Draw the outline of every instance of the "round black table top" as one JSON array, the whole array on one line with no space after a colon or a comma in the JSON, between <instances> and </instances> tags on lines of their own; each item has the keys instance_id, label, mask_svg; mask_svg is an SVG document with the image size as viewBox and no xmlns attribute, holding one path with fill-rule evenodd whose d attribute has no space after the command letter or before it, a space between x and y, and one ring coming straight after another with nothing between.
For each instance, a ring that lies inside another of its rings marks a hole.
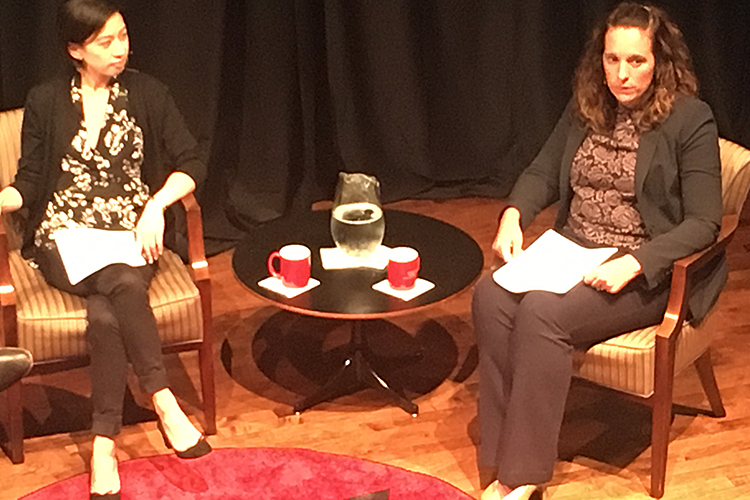
<instances>
[{"instance_id":1,"label":"round black table top","mask_svg":"<svg viewBox=\"0 0 750 500\"><path fill-rule=\"evenodd\" d=\"M483 266L483 254L477 243L465 232L447 223L425 216L408 212L385 209L385 230L383 244L390 247L409 246L418 250L421 262L419 277L434 283L434 288L409 301L404 301L372 289L372 285L386 278L386 271L364 268L324 270L321 263L320 247L335 247L330 232L330 211L313 211L268 222L251 229L245 238L236 246L232 260L233 270L238 280L255 293L281 308L311 316L348 319L372 319L398 315L449 298L471 285L480 274ZM320 285L296 297L290 299L259 286L258 282L268 276L266 261L270 253L287 244L305 244L312 252L311 276L320 281Z\"/></svg>"}]
</instances>

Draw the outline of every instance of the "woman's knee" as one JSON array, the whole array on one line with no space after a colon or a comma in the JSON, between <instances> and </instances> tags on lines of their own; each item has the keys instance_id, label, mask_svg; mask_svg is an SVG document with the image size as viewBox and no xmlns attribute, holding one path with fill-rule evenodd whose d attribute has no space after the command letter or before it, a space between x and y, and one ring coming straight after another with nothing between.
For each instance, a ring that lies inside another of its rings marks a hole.
<instances>
[{"instance_id":1,"label":"woman's knee","mask_svg":"<svg viewBox=\"0 0 750 500\"><path fill-rule=\"evenodd\" d=\"M475 336L480 344L484 342L486 336L490 334L493 338L503 334L503 331L511 329L516 301L510 292L508 292L495 283L491 275L485 275L477 284L474 290L472 302L472 315L474 324Z\"/></svg>"},{"instance_id":2,"label":"woman's knee","mask_svg":"<svg viewBox=\"0 0 750 500\"><path fill-rule=\"evenodd\" d=\"M474 289L472 299L472 314L475 324L483 320L485 316L489 313L492 307L492 297L493 293L492 286L496 286L488 276L483 276L477 283Z\"/></svg>"},{"instance_id":3,"label":"woman's knee","mask_svg":"<svg viewBox=\"0 0 750 500\"><path fill-rule=\"evenodd\" d=\"M563 296L549 292L530 292L525 295L518 308L516 316L516 327L523 333L519 336L521 342L534 343L542 339L550 340L562 346L570 345L570 339L568 323L575 320L576 312L569 309L571 304L566 305Z\"/></svg>"},{"instance_id":4,"label":"woman's knee","mask_svg":"<svg viewBox=\"0 0 750 500\"><path fill-rule=\"evenodd\" d=\"M124 264L116 264L106 267L106 273L101 277L100 284L100 289L104 295L108 295L124 293L135 295L147 296L149 284L138 269Z\"/></svg>"},{"instance_id":5,"label":"woman's knee","mask_svg":"<svg viewBox=\"0 0 750 500\"><path fill-rule=\"evenodd\" d=\"M502 307L502 303L505 302L503 296L509 293L499 286L493 279L491 273L482 277L475 286L473 296L472 305L473 311L482 313Z\"/></svg>"}]
</instances>

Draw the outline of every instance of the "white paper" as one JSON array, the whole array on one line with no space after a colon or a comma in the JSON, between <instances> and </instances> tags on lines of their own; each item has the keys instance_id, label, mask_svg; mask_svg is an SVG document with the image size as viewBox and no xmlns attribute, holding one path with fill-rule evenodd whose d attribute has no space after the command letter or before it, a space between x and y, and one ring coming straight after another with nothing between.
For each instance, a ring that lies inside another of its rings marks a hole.
<instances>
[{"instance_id":1,"label":"white paper","mask_svg":"<svg viewBox=\"0 0 750 500\"><path fill-rule=\"evenodd\" d=\"M406 290L399 290L391 287L387 279L381 281L373 285L372 288L382 293L384 293L400 299L404 301L409 301L430 290L436 286L431 282L418 277L413 288Z\"/></svg>"},{"instance_id":2,"label":"white paper","mask_svg":"<svg viewBox=\"0 0 750 500\"><path fill-rule=\"evenodd\" d=\"M364 258L353 257L348 255L342 250L337 247L327 248L320 248L321 261L323 268L327 270L365 267L383 270L387 267L389 258L389 247L381 245L369 256Z\"/></svg>"},{"instance_id":3,"label":"white paper","mask_svg":"<svg viewBox=\"0 0 750 500\"><path fill-rule=\"evenodd\" d=\"M293 298L321 284L319 281L313 278L310 278L307 285L303 287L289 287L285 286L280 278L270 276L258 282L258 285L269 290L282 295L288 298Z\"/></svg>"},{"instance_id":4,"label":"white paper","mask_svg":"<svg viewBox=\"0 0 750 500\"><path fill-rule=\"evenodd\" d=\"M594 269L616 253L617 249L611 247L590 249L583 247L552 230L548 230L524 251L493 273L495 282L510 292L521 293L533 290L539 290L562 294L567 292L582 280L585 274Z\"/></svg>"},{"instance_id":5,"label":"white paper","mask_svg":"<svg viewBox=\"0 0 750 500\"><path fill-rule=\"evenodd\" d=\"M122 263L135 267L145 266L146 262L141 254L142 246L136 241L134 232L121 230L105 230L90 228L72 228L56 231L53 235L70 283L74 285L95 272L111 264Z\"/></svg>"}]
</instances>

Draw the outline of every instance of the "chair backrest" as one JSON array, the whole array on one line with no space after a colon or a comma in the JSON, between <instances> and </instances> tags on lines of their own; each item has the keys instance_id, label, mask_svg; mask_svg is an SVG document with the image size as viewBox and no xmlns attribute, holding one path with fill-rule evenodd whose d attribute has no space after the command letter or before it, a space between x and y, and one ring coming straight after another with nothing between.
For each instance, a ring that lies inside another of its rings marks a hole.
<instances>
[{"instance_id":1,"label":"chair backrest","mask_svg":"<svg viewBox=\"0 0 750 500\"><path fill-rule=\"evenodd\" d=\"M20 155L21 133L21 127L23 115L23 108L9 110L0 112L0 188L4 187L11 183L15 175L17 168L17 162Z\"/></svg>"},{"instance_id":2,"label":"chair backrest","mask_svg":"<svg viewBox=\"0 0 750 500\"><path fill-rule=\"evenodd\" d=\"M736 215L740 213L750 188L750 151L742 146L722 138L719 139L721 163L722 181L723 215Z\"/></svg>"},{"instance_id":3,"label":"chair backrest","mask_svg":"<svg viewBox=\"0 0 750 500\"><path fill-rule=\"evenodd\" d=\"M21 142L21 129L23 117L23 108L17 108L0 112L0 189L10 184L13 180L17 170L18 160L20 156ZM19 220L4 216L6 233L8 238L9 249L18 249L21 245L21 232L18 226Z\"/></svg>"}]
</instances>

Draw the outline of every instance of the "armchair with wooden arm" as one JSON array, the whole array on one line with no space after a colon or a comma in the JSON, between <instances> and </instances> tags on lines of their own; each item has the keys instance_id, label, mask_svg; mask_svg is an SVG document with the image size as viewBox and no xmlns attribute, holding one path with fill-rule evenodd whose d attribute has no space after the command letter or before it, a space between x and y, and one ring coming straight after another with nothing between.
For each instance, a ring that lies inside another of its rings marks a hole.
<instances>
[{"instance_id":1,"label":"armchair with wooden arm","mask_svg":"<svg viewBox=\"0 0 750 500\"><path fill-rule=\"evenodd\" d=\"M710 324L705 317L699 325L688 322L687 298L690 292L690 276L726 248L738 227L739 217L750 187L750 151L729 141L720 138L723 212L721 231L717 241L708 248L676 261L673 266L670 296L663 320L660 324L626 333L596 345L584 352L575 352L576 378L608 388L647 404L652 407L651 468L651 496L661 498L665 490L667 458L672 411L674 375L692 364L696 369L714 417L723 417L725 413L710 357Z\"/></svg>"},{"instance_id":2,"label":"armchair with wooden arm","mask_svg":"<svg viewBox=\"0 0 750 500\"><path fill-rule=\"evenodd\" d=\"M4 216L0 222L0 346L19 346L31 352L34 360L30 375L51 373L88 365L88 359L85 333L87 324L85 299L61 291L48 285L39 271L32 267L22 258L18 249L20 240ZM191 193L181 200L186 212L189 262L186 267L178 255L166 248L159 262L159 268L149 288L150 302L156 318L164 353L174 353L189 350L198 350L204 419L204 432L215 435L216 429L214 375L212 341L211 286L204 250L200 208ZM23 380L8 388L3 394L5 401L0 400L7 442L2 445L13 463L23 463L23 427L21 395ZM20 150L20 131L23 109L0 112L0 188L10 183L14 175Z\"/></svg>"}]
</instances>

